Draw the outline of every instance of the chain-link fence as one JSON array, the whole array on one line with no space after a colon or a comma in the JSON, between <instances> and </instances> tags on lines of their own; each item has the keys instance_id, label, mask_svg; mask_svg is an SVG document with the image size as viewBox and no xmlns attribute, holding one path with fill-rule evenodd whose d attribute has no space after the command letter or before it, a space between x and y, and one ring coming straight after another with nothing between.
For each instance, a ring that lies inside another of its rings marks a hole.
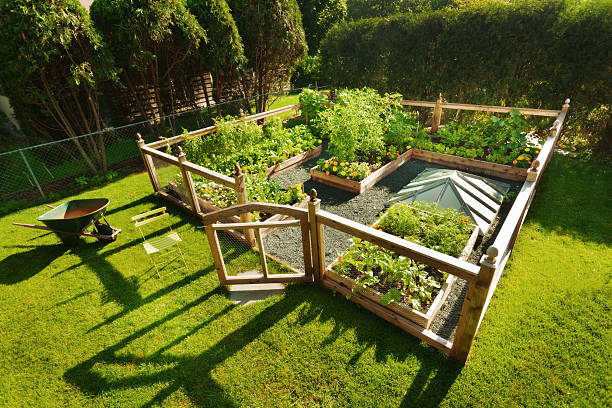
<instances>
[{"instance_id":1,"label":"chain-link fence","mask_svg":"<svg viewBox=\"0 0 612 408\"><path fill-rule=\"evenodd\" d=\"M0 154L0 197L3 201L16 199L31 201L46 199L51 195L67 193L76 189L101 182L106 177L112 177L120 171L132 171L142 169L143 165L136 141L138 132L148 142L213 125L215 117L228 115L237 116L242 112L247 115L255 113L256 99L262 96L253 96L167 116L122 126L108 128L102 131L23 148ZM268 109L284 106L298 102L298 95L301 88L268 94Z\"/></svg>"}]
</instances>

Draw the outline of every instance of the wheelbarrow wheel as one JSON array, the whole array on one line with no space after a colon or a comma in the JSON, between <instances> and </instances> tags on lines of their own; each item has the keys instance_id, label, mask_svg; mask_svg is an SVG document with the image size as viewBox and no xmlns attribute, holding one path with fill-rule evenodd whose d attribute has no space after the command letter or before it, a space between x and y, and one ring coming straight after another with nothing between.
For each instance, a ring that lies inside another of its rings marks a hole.
<instances>
[{"instance_id":1,"label":"wheelbarrow wheel","mask_svg":"<svg viewBox=\"0 0 612 408\"><path fill-rule=\"evenodd\" d=\"M98 235L105 235L110 236L113 234L113 230L111 226L101 223L96 223L95 228ZM116 240L116 237L109 238L105 238L99 237L97 239L102 242L112 242Z\"/></svg>"}]
</instances>

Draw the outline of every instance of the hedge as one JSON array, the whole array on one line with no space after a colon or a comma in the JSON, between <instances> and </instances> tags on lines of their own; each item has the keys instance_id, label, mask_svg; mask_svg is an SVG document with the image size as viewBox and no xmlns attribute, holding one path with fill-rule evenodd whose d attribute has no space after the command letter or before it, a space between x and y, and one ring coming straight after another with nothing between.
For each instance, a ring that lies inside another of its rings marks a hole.
<instances>
[{"instance_id":1,"label":"hedge","mask_svg":"<svg viewBox=\"0 0 612 408\"><path fill-rule=\"evenodd\" d=\"M514 105L527 105L532 107L559 108L566 97L571 97L573 118L584 118L596 111L606 124L599 132L600 148L610 148L610 109L606 108L612 94L612 8L608 0L578 1L545 0L536 2L526 1L507 3L491 2L463 8L441 10L418 14L406 14L341 23L330 30L321 45L323 77L338 86L356 87L370 86L382 91L401 92L405 97L432 100L439 91L450 101ZM573 128L588 131L585 123L574 121Z\"/></svg>"}]
</instances>

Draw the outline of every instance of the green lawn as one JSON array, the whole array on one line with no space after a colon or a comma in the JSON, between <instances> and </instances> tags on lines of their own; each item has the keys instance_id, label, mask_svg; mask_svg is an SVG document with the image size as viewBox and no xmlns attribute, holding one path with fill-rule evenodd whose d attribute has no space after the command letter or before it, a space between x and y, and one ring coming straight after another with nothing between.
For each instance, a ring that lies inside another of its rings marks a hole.
<instances>
[{"instance_id":1,"label":"green lawn","mask_svg":"<svg viewBox=\"0 0 612 408\"><path fill-rule=\"evenodd\" d=\"M596 407L611 405L612 341L610 320L612 255L612 179L608 165L582 162L555 155L540 188L476 340L472 356L465 367L328 290L310 284L290 285L284 294L246 307L234 306L227 298L227 289L219 287L205 235L197 220L170 206L171 222L185 241L184 247L189 268L158 280L141 247L138 233L130 226L129 217L164 204L152 195L147 174L133 175L77 197L110 197L109 222L124 229L117 241L104 247L91 240L67 249L50 233L11 226L10 222L33 222L46 208L30 208L2 218L0 264L0 379L0 406L247 406L251 407L290 406L418 406L573 406Z\"/></svg>"}]
</instances>

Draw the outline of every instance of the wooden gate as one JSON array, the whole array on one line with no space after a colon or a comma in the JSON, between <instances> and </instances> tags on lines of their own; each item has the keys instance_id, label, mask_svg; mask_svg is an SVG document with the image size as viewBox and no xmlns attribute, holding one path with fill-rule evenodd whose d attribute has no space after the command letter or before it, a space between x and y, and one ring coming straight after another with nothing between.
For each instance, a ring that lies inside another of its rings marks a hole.
<instances>
[{"instance_id":1,"label":"wooden gate","mask_svg":"<svg viewBox=\"0 0 612 408\"><path fill-rule=\"evenodd\" d=\"M220 284L224 285L281 282L279 283L298 282L313 282L313 268L311 250L311 241L309 229L308 213L306 209L266 203L248 203L231 207L205 215L203 220L214 263L219 277ZM301 248L295 248L296 252L301 250L303 259L303 270L289 266L286 262L278 259L266 252L263 236L274 231L289 228L299 228L299 240ZM235 243L240 243L244 246L248 245L248 250L258 252L259 258L259 263L256 268L250 267L244 267L240 274L234 275L229 274L223 252L220 243L219 231L223 231L231 235L228 239L233 239ZM256 212L272 215L275 220L259 222L221 223L219 222L230 217ZM282 269L284 273L274 273L273 269Z\"/></svg>"}]
</instances>

